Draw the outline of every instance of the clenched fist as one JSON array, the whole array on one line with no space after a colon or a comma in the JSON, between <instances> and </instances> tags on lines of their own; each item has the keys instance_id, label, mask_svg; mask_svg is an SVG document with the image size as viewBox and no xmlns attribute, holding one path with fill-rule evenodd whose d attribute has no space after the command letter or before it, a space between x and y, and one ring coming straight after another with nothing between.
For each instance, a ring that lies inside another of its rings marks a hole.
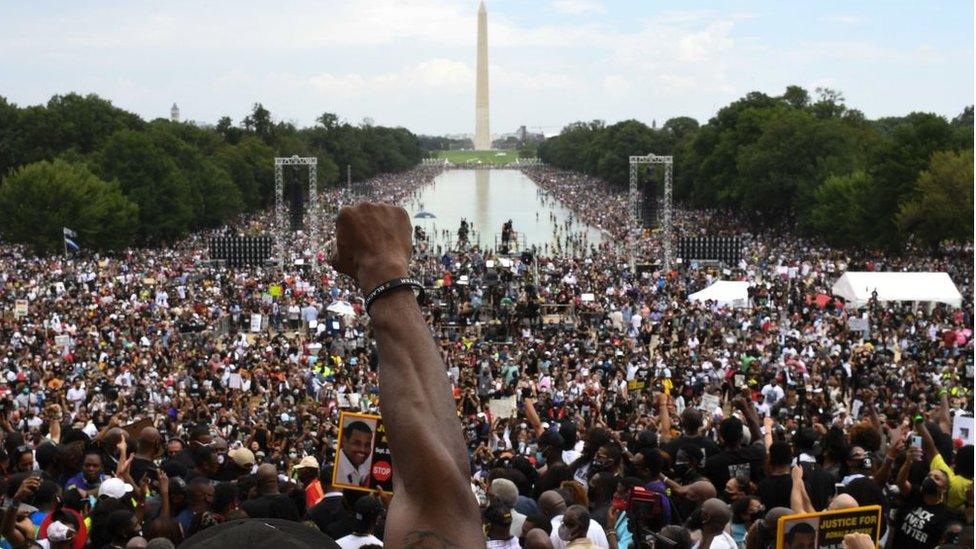
<instances>
[{"instance_id":1,"label":"clenched fist","mask_svg":"<svg viewBox=\"0 0 976 549\"><path fill-rule=\"evenodd\" d=\"M377 286L391 279L407 276L412 249L410 220L406 211L402 208L386 204L372 203L361 203L351 207L342 207L336 221L336 254L330 262L339 271L356 279L363 291L368 292Z\"/></svg>"}]
</instances>

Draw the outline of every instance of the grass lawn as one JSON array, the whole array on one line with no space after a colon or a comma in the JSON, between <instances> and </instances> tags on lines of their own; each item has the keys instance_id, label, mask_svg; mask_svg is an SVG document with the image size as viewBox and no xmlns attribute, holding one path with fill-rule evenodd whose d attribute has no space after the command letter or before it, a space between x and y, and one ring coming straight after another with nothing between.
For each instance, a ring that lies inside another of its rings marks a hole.
<instances>
[{"instance_id":1,"label":"grass lawn","mask_svg":"<svg viewBox=\"0 0 976 549\"><path fill-rule=\"evenodd\" d=\"M518 152L513 150L501 150L497 151L438 151L433 154L437 158L445 158L452 163L468 163L505 164L515 162L518 157Z\"/></svg>"}]
</instances>

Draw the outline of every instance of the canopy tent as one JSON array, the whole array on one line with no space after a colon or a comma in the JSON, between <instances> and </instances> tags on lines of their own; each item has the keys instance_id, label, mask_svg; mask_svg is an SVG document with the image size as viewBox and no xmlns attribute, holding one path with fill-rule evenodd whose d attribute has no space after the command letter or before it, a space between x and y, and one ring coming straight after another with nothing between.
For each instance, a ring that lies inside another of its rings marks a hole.
<instances>
[{"instance_id":1,"label":"canopy tent","mask_svg":"<svg viewBox=\"0 0 976 549\"><path fill-rule=\"evenodd\" d=\"M960 307L962 300L961 294L946 272L846 272L832 285L832 294L848 301L848 306L857 308L867 304L871 300L873 292L877 292L877 301L882 302L896 301L921 302L933 302L944 303L954 307Z\"/></svg>"},{"instance_id":2,"label":"canopy tent","mask_svg":"<svg viewBox=\"0 0 976 549\"><path fill-rule=\"evenodd\" d=\"M728 305L738 308L748 307L748 290L750 283L743 281L727 281L719 280L706 288L698 292L689 295L689 300L702 302L707 301L713 301L723 306Z\"/></svg>"}]
</instances>

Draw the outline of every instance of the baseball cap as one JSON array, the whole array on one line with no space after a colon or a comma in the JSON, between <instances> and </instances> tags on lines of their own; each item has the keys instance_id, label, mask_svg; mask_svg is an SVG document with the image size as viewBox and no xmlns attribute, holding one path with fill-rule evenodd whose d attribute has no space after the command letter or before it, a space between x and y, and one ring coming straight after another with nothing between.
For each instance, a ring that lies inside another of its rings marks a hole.
<instances>
[{"instance_id":1,"label":"baseball cap","mask_svg":"<svg viewBox=\"0 0 976 549\"><path fill-rule=\"evenodd\" d=\"M252 467L256 462L254 453L249 449L241 447L242 448L237 448L228 452L228 457L239 467Z\"/></svg>"},{"instance_id":2,"label":"baseball cap","mask_svg":"<svg viewBox=\"0 0 976 549\"><path fill-rule=\"evenodd\" d=\"M59 521L54 521L49 524L47 530L47 538L53 542L59 542L71 540L75 537L76 531L74 527Z\"/></svg>"},{"instance_id":3,"label":"baseball cap","mask_svg":"<svg viewBox=\"0 0 976 549\"><path fill-rule=\"evenodd\" d=\"M383 510L383 504L379 499L371 495L367 495L362 497L355 502L354 509L355 519L359 527L364 529L373 523Z\"/></svg>"},{"instance_id":4,"label":"baseball cap","mask_svg":"<svg viewBox=\"0 0 976 549\"><path fill-rule=\"evenodd\" d=\"M310 468L318 470L319 468L319 464L317 460L314 456L304 456L298 464L293 467L296 471L297 469Z\"/></svg>"},{"instance_id":5,"label":"baseball cap","mask_svg":"<svg viewBox=\"0 0 976 549\"><path fill-rule=\"evenodd\" d=\"M132 492L134 487L118 478L110 478L101 483L98 493L98 497L106 496L115 499L119 499Z\"/></svg>"}]
</instances>

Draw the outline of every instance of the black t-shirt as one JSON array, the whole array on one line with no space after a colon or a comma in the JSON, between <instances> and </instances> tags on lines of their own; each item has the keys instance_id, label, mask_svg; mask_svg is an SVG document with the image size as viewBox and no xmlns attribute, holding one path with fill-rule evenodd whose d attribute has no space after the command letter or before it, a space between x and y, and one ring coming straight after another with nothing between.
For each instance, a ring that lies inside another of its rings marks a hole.
<instances>
[{"instance_id":1,"label":"black t-shirt","mask_svg":"<svg viewBox=\"0 0 976 549\"><path fill-rule=\"evenodd\" d=\"M308 511L308 516L319 528L323 532L335 539L341 538L352 533L355 527L355 523L353 519L352 514L345 503L344 498L340 496L330 496L324 498Z\"/></svg>"},{"instance_id":2,"label":"black t-shirt","mask_svg":"<svg viewBox=\"0 0 976 549\"><path fill-rule=\"evenodd\" d=\"M813 506L819 510L823 510L827 508L830 498L834 495L835 489L833 475L822 468L819 464L808 462L801 462L804 472L804 482L808 496Z\"/></svg>"},{"instance_id":3,"label":"black t-shirt","mask_svg":"<svg viewBox=\"0 0 976 549\"><path fill-rule=\"evenodd\" d=\"M790 473L774 475L765 477L758 485L758 495L766 509L771 509L775 507L790 507L790 495L792 488L792 478Z\"/></svg>"},{"instance_id":4,"label":"black t-shirt","mask_svg":"<svg viewBox=\"0 0 976 549\"><path fill-rule=\"evenodd\" d=\"M691 446L704 451L704 457L710 457L720 452L720 448L716 442L709 438L702 436L691 437L683 435L666 443L662 448L670 455L672 462L675 460L678 450L686 446Z\"/></svg>"},{"instance_id":5,"label":"black t-shirt","mask_svg":"<svg viewBox=\"0 0 976 549\"><path fill-rule=\"evenodd\" d=\"M134 481L139 484L146 475L149 475L150 480L156 480L158 477L158 472L156 466L153 461L138 456L134 456L130 469L130 473Z\"/></svg>"},{"instance_id":6,"label":"black t-shirt","mask_svg":"<svg viewBox=\"0 0 976 549\"><path fill-rule=\"evenodd\" d=\"M273 495L266 495L244 501L240 506L243 511L247 514L249 518L275 518L296 521L300 520L299 511L295 504L288 496L279 494Z\"/></svg>"},{"instance_id":7,"label":"black t-shirt","mask_svg":"<svg viewBox=\"0 0 976 549\"><path fill-rule=\"evenodd\" d=\"M725 449L707 459L704 470L705 474L717 489L723 489L730 478L738 476L745 476L757 483L762 479L765 450L761 442L731 450Z\"/></svg>"},{"instance_id":8,"label":"black t-shirt","mask_svg":"<svg viewBox=\"0 0 976 549\"><path fill-rule=\"evenodd\" d=\"M946 530L948 520L946 507L944 503L933 505L926 505L919 490L913 487L906 501L898 510L895 517L894 540L894 547L901 549L924 549L935 547L940 541Z\"/></svg>"}]
</instances>

